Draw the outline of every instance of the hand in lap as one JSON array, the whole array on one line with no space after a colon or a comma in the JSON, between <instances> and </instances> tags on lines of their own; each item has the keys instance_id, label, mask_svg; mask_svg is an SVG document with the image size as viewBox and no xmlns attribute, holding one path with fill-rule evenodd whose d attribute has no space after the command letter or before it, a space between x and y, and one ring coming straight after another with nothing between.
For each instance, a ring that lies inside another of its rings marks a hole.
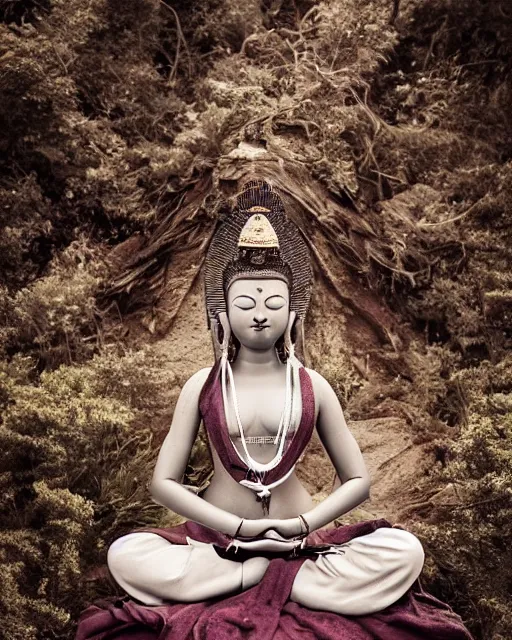
<instances>
[{"instance_id":1,"label":"hand in lap","mask_svg":"<svg viewBox=\"0 0 512 640\"><path fill-rule=\"evenodd\" d=\"M290 520L261 520L261 529L255 520L248 527L255 528L259 528L259 532L251 531L251 539L238 539L233 543L238 547L244 549L258 551L283 552L290 551L302 544L304 537L303 535L297 535L297 525ZM243 536L243 538L247 538L249 536ZM288 522L290 526L287 526Z\"/></svg>"},{"instance_id":2,"label":"hand in lap","mask_svg":"<svg viewBox=\"0 0 512 640\"><path fill-rule=\"evenodd\" d=\"M270 531L266 533L264 538L249 540L235 540L233 544L239 548L249 550L271 552L282 552L291 551L295 548L301 546L303 540L289 540L282 537L274 531Z\"/></svg>"}]
</instances>

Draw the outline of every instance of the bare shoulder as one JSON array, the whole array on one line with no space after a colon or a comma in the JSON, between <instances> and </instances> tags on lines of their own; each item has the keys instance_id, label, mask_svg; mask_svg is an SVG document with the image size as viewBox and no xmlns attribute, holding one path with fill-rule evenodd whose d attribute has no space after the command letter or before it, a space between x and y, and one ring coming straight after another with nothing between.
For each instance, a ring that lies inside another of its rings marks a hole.
<instances>
[{"instance_id":1,"label":"bare shoulder","mask_svg":"<svg viewBox=\"0 0 512 640\"><path fill-rule=\"evenodd\" d=\"M317 412L328 402L333 400L333 395L335 398L335 393L330 384L322 375L313 369L305 368L310 377L312 383L316 407L317 407Z\"/></svg>"},{"instance_id":2,"label":"bare shoulder","mask_svg":"<svg viewBox=\"0 0 512 640\"><path fill-rule=\"evenodd\" d=\"M319 373L315 370L309 368L305 368L311 379L315 393L315 396L319 397L327 392L327 391L332 390L330 383Z\"/></svg>"},{"instance_id":3,"label":"bare shoulder","mask_svg":"<svg viewBox=\"0 0 512 640\"><path fill-rule=\"evenodd\" d=\"M190 376L183 386L183 388L187 387L191 389L198 387L202 387L206 381L206 380L210 374L212 367L205 367L202 369L200 369Z\"/></svg>"},{"instance_id":4,"label":"bare shoulder","mask_svg":"<svg viewBox=\"0 0 512 640\"><path fill-rule=\"evenodd\" d=\"M199 399L200 394L205 382L209 375L213 367L205 367L204 369L200 369L197 371L186 381L181 390L180 397L185 401L191 402Z\"/></svg>"}]
</instances>

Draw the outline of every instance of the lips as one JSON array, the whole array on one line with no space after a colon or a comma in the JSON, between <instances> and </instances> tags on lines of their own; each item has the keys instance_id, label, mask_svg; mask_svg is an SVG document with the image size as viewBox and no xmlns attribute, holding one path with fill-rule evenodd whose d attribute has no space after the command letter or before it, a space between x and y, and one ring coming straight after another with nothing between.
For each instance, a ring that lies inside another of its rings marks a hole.
<instances>
[{"instance_id":1,"label":"lips","mask_svg":"<svg viewBox=\"0 0 512 640\"><path fill-rule=\"evenodd\" d=\"M252 325L251 328L252 328L256 331L261 331L266 328L268 328L271 326L269 325Z\"/></svg>"}]
</instances>

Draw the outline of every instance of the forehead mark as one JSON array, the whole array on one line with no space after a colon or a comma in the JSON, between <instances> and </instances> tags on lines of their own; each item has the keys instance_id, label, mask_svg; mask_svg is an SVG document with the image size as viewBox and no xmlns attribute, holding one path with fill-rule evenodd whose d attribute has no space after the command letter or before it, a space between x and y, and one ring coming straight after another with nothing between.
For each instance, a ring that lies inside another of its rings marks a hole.
<instances>
[{"instance_id":1,"label":"forehead mark","mask_svg":"<svg viewBox=\"0 0 512 640\"><path fill-rule=\"evenodd\" d=\"M257 291L260 293L262 293L263 289L261 287L257 287Z\"/></svg>"}]
</instances>

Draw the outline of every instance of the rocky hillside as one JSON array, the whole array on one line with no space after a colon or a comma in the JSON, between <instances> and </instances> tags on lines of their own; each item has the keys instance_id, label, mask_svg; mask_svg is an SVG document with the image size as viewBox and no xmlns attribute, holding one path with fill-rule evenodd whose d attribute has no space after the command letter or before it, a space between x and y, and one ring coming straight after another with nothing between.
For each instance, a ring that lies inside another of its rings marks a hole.
<instances>
[{"instance_id":1,"label":"rocky hillside","mask_svg":"<svg viewBox=\"0 0 512 640\"><path fill-rule=\"evenodd\" d=\"M193 3L175 0L0 0L0 279L0 487L0 609L3 621L0 637L10 640L72 639L79 612L91 601L115 591L105 574L106 549L113 539L138 526L175 523L176 517L150 501L146 486L179 391L188 376L213 358L203 304L202 263L216 221L228 215L230 198L248 175L267 177L282 191L288 213L305 233L315 269L315 289L305 332L303 355L334 386L373 475L372 498L344 520L382 516L411 528L421 539L428 555L422 580L434 594L450 603L479 640L506 640L512 636L510 561L512 470L512 279L510 246L512 189L512 12L506 2L479 0L247 0L199 0ZM331 489L334 474L317 441L312 443L301 464L300 475L319 500ZM208 481L210 464L204 439L197 441L186 480L198 486Z\"/></svg>"}]
</instances>

